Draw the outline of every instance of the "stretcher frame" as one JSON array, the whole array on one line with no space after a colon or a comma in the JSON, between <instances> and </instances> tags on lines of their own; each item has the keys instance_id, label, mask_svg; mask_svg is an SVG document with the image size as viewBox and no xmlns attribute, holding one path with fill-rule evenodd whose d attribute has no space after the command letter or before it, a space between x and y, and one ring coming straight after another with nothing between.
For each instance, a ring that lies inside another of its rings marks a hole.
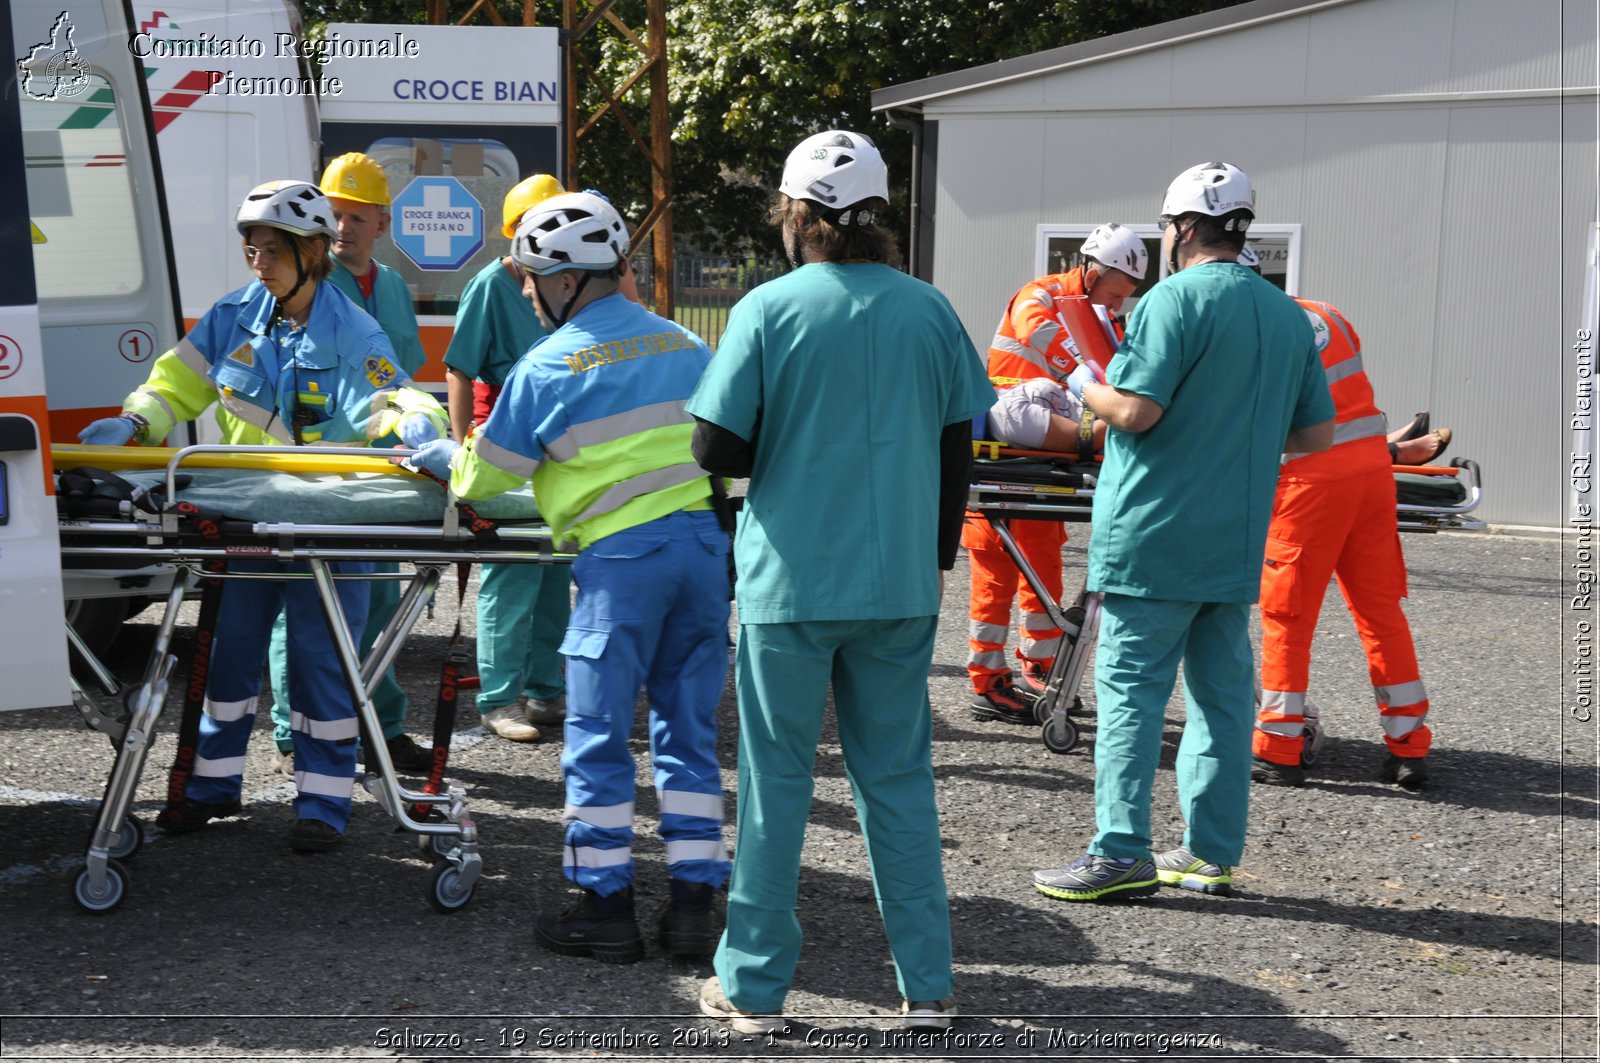
<instances>
[{"instance_id":1,"label":"stretcher frame","mask_svg":"<svg viewBox=\"0 0 1600 1063\"><path fill-rule=\"evenodd\" d=\"M441 794L407 789L398 778L370 698L433 597L446 567L463 562L570 564L573 555L558 551L544 525L496 526L490 536L465 525L452 496L437 525L317 524L223 520L220 537L203 537L177 506L169 503L157 510L121 503L122 519L64 519L60 522L63 562L79 561L100 567L166 565L177 569L140 682L126 691L68 623L67 637L107 696L124 695L124 713L117 717L102 709L73 677L73 699L89 727L109 737L115 756L81 868L73 879L73 897L84 910L109 913L126 899L130 878L121 861L131 858L143 844L144 826L130 811L178 660L170 651L181 605L201 579L309 579L314 582L340 665L368 743L356 778L400 828L414 835L420 853L435 856L426 896L437 911L453 912L470 901L482 872L477 827L470 814L464 785L446 780ZM336 591L336 580L405 580L400 601L363 661ZM166 500L176 498L178 469L196 455L305 455L305 448L201 445L179 449L166 465ZM224 561L249 559L305 562L305 573L243 573L218 571ZM392 561L412 564L413 573L333 573L331 566L340 561ZM362 448L317 448L316 455L371 457L373 452Z\"/></svg>"},{"instance_id":2,"label":"stretcher frame","mask_svg":"<svg viewBox=\"0 0 1600 1063\"><path fill-rule=\"evenodd\" d=\"M1091 520L1094 491L1098 481L1099 460L1084 460L1057 452L1020 449L989 441L974 441L975 458L967 509L987 519L1005 550L1055 626L1063 632L1063 641L1034 703L1035 720L1041 725L1041 741L1051 753L1067 754L1079 743L1079 728L1068 716L1083 709L1077 693L1087 667L1088 655L1099 630L1103 595L1083 587L1069 606L1054 600L1018 545L1009 525L1017 519L1086 523ZM1393 466L1396 475L1452 476L1463 486L1463 497L1457 502L1397 501L1397 526L1400 531L1430 533L1446 530L1482 530L1486 524L1470 517L1482 501L1481 471L1475 461L1466 458L1451 466Z\"/></svg>"}]
</instances>

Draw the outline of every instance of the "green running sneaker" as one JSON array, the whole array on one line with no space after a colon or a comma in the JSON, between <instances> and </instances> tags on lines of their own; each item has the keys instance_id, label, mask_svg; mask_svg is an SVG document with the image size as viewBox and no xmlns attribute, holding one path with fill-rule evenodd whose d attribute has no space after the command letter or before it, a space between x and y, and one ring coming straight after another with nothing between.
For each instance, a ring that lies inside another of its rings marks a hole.
<instances>
[{"instance_id":1,"label":"green running sneaker","mask_svg":"<svg viewBox=\"0 0 1600 1063\"><path fill-rule=\"evenodd\" d=\"M1157 892L1159 885L1155 866L1149 860L1117 859L1086 853L1063 869L1047 869L1034 872L1034 884L1039 891L1051 897L1071 901L1117 900L1148 896Z\"/></svg>"},{"instance_id":2,"label":"green running sneaker","mask_svg":"<svg viewBox=\"0 0 1600 1063\"><path fill-rule=\"evenodd\" d=\"M1228 895L1232 893L1231 882L1231 868L1206 861L1197 857L1184 846L1153 856L1153 861L1160 883L1198 892L1217 895Z\"/></svg>"}]
</instances>

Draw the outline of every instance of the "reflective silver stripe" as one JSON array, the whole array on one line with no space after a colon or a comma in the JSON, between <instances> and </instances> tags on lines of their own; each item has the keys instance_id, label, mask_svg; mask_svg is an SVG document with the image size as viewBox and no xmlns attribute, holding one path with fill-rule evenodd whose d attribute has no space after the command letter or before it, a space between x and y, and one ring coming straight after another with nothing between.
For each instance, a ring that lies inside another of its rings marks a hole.
<instances>
[{"instance_id":1,"label":"reflective silver stripe","mask_svg":"<svg viewBox=\"0 0 1600 1063\"><path fill-rule=\"evenodd\" d=\"M359 733L359 721L354 717L331 721L311 719L301 712L292 710L290 717L291 730L307 735L314 739L334 742L358 738Z\"/></svg>"},{"instance_id":2,"label":"reflective silver stripe","mask_svg":"<svg viewBox=\"0 0 1600 1063\"><path fill-rule=\"evenodd\" d=\"M648 472L615 485L608 490L587 509L572 520L569 526L575 526L594 518L614 511L636 498L698 480L706 480L706 473L696 463L690 462Z\"/></svg>"},{"instance_id":3,"label":"reflective silver stripe","mask_svg":"<svg viewBox=\"0 0 1600 1063\"><path fill-rule=\"evenodd\" d=\"M1052 639L1037 640L1025 638L1020 642L1019 651L1024 657L1041 660L1055 657L1060 649L1061 639L1057 637Z\"/></svg>"},{"instance_id":4,"label":"reflective silver stripe","mask_svg":"<svg viewBox=\"0 0 1600 1063\"><path fill-rule=\"evenodd\" d=\"M727 848L719 841L684 840L680 841L669 841L665 844L666 861L669 866L686 861L695 860L718 862L729 860Z\"/></svg>"},{"instance_id":5,"label":"reflective silver stripe","mask_svg":"<svg viewBox=\"0 0 1600 1063\"><path fill-rule=\"evenodd\" d=\"M720 821L724 818L723 796L719 794L705 794L673 790L661 790L658 794L660 813L701 818Z\"/></svg>"},{"instance_id":6,"label":"reflective silver stripe","mask_svg":"<svg viewBox=\"0 0 1600 1063\"><path fill-rule=\"evenodd\" d=\"M1053 379L1059 379L1060 374L1051 367L1043 355L1029 347L1010 341L1003 348L998 341L998 336L996 342L991 345L1016 355L1023 360L1045 372L1050 374Z\"/></svg>"},{"instance_id":7,"label":"reflective silver stripe","mask_svg":"<svg viewBox=\"0 0 1600 1063\"><path fill-rule=\"evenodd\" d=\"M1330 304L1319 301L1312 301L1322 310L1327 321L1341 332L1350 348L1359 352L1358 344L1341 317Z\"/></svg>"},{"instance_id":8,"label":"reflective silver stripe","mask_svg":"<svg viewBox=\"0 0 1600 1063\"><path fill-rule=\"evenodd\" d=\"M1342 380L1363 372L1363 363L1360 353L1355 353L1331 366L1325 367L1325 376L1330 387Z\"/></svg>"},{"instance_id":9,"label":"reflective silver stripe","mask_svg":"<svg viewBox=\"0 0 1600 1063\"><path fill-rule=\"evenodd\" d=\"M1008 667L1002 651L986 651L978 653L969 653L967 661L969 666L991 671L1007 671Z\"/></svg>"},{"instance_id":10,"label":"reflective silver stripe","mask_svg":"<svg viewBox=\"0 0 1600 1063\"><path fill-rule=\"evenodd\" d=\"M1306 694L1302 692L1290 692L1263 690L1260 707L1261 713L1272 713L1280 715L1301 717L1305 715Z\"/></svg>"},{"instance_id":11,"label":"reflective silver stripe","mask_svg":"<svg viewBox=\"0 0 1600 1063\"><path fill-rule=\"evenodd\" d=\"M1386 435L1386 418L1381 414L1375 414L1349 421L1335 426L1333 442L1335 446L1356 440L1375 436L1382 437Z\"/></svg>"},{"instance_id":12,"label":"reflective silver stripe","mask_svg":"<svg viewBox=\"0 0 1600 1063\"><path fill-rule=\"evenodd\" d=\"M539 461L527 457L497 444L480 432L472 437L472 446L479 458L488 464L509 474L530 480L539 466Z\"/></svg>"},{"instance_id":13,"label":"reflective silver stripe","mask_svg":"<svg viewBox=\"0 0 1600 1063\"><path fill-rule=\"evenodd\" d=\"M246 758L242 755L235 757L212 759L196 756L193 774L197 777L220 778L242 777Z\"/></svg>"},{"instance_id":14,"label":"reflective silver stripe","mask_svg":"<svg viewBox=\"0 0 1600 1063\"><path fill-rule=\"evenodd\" d=\"M1006 353L1021 354L1028 349L1013 337L998 332L991 341L990 348L994 350L999 350Z\"/></svg>"},{"instance_id":15,"label":"reflective silver stripe","mask_svg":"<svg viewBox=\"0 0 1600 1063\"><path fill-rule=\"evenodd\" d=\"M1414 731L1424 722L1425 716L1409 716L1382 714L1380 718L1384 731L1389 738L1402 739Z\"/></svg>"},{"instance_id":16,"label":"reflective silver stripe","mask_svg":"<svg viewBox=\"0 0 1600 1063\"><path fill-rule=\"evenodd\" d=\"M1052 320L1043 322L1031 333L1028 344L1032 349L1042 354L1048 349L1050 345L1062 331L1060 324Z\"/></svg>"},{"instance_id":17,"label":"reflective silver stripe","mask_svg":"<svg viewBox=\"0 0 1600 1063\"><path fill-rule=\"evenodd\" d=\"M1375 687L1375 696L1380 707L1401 708L1427 701L1427 695L1422 680L1417 680L1390 686Z\"/></svg>"},{"instance_id":18,"label":"reflective silver stripe","mask_svg":"<svg viewBox=\"0 0 1600 1063\"><path fill-rule=\"evenodd\" d=\"M293 444L293 435L289 428L273 413L224 392L219 392L218 405L237 419L261 430L271 438L286 445Z\"/></svg>"},{"instance_id":19,"label":"reflective silver stripe","mask_svg":"<svg viewBox=\"0 0 1600 1063\"><path fill-rule=\"evenodd\" d=\"M1304 729L1304 724L1299 721L1277 721L1273 722L1257 722L1257 729L1263 732L1288 738L1297 738L1302 736Z\"/></svg>"},{"instance_id":20,"label":"reflective silver stripe","mask_svg":"<svg viewBox=\"0 0 1600 1063\"><path fill-rule=\"evenodd\" d=\"M254 695L238 701L219 702L207 697L203 705L204 714L220 722L233 722L256 714L259 696Z\"/></svg>"},{"instance_id":21,"label":"reflective silver stripe","mask_svg":"<svg viewBox=\"0 0 1600 1063\"><path fill-rule=\"evenodd\" d=\"M998 625L975 621L969 621L969 640L989 644L996 644L1003 645L1009 629L1007 625Z\"/></svg>"},{"instance_id":22,"label":"reflective silver stripe","mask_svg":"<svg viewBox=\"0 0 1600 1063\"><path fill-rule=\"evenodd\" d=\"M297 789L301 794L311 794L345 800L352 798L354 781L353 777L339 777L305 771L296 771L294 776Z\"/></svg>"},{"instance_id":23,"label":"reflective silver stripe","mask_svg":"<svg viewBox=\"0 0 1600 1063\"><path fill-rule=\"evenodd\" d=\"M382 415L388 411L390 401L397 393L392 387L374 392L369 401L369 414L366 424L366 435L369 440L376 439L393 431L400 418L404 416L404 411L394 410L394 417L386 418Z\"/></svg>"},{"instance_id":24,"label":"reflective silver stripe","mask_svg":"<svg viewBox=\"0 0 1600 1063\"><path fill-rule=\"evenodd\" d=\"M180 340L176 346L170 352L187 368L199 376L209 380L210 361L186 338Z\"/></svg>"},{"instance_id":25,"label":"reflective silver stripe","mask_svg":"<svg viewBox=\"0 0 1600 1063\"><path fill-rule=\"evenodd\" d=\"M587 846L577 847L571 845L564 847L563 866L593 868L615 867L625 865L631 861L631 846L614 849L599 849Z\"/></svg>"},{"instance_id":26,"label":"reflective silver stripe","mask_svg":"<svg viewBox=\"0 0 1600 1063\"><path fill-rule=\"evenodd\" d=\"M166 398L158 392L142 385L135 389L136 393L157 403L164 412L171 425L175 427L179 421L170 404Z\"/></svg>"},{"instance_id":27,"label":"reflective silver stripe","mask_svg":"<svg viewBox=\"0 0 1600 1063\"><path fill-rule=\"evenodd\" d=\"M561 822L568 825L579 822L601 829L631 829L634 812L634 803L628 803L606 806L586 806L564 805Z\"/></svg>"},{"instance_id":28,"label":"reflective silver stripe","mask_svg":"<svg viewBox=\"0 0 1600 1063\"><path fill-rule=\"evenodd\" d=\"M1036 632L1044 630L1057 630L1055 622L1047 613L1035 613L1024 611L1022 621L1023 631Z\"/></svg>"},{"instance_id":29,"label":"reflective silver stripe","mask_svg":"<svg viewBox=\"0 0 1600 1063\"><path fill-rule=\"evenodd\" d=\"M634 408L620 413L574 425L560 437L550 442L545 449L552 459L558 462L570 461L580 449L612 442L655 429L693 423L694 418L685 412L686 400L673 400Z\"/></svg>"}]
</instances>

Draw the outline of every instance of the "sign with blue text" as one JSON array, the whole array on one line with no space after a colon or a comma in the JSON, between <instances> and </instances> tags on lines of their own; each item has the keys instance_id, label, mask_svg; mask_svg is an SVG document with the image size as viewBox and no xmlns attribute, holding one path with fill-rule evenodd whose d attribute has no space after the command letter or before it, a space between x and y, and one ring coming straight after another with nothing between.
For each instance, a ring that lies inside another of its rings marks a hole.
<instances>
[{"instance_id":1,"label":"sign with blue text","mask_svg":"<svg viewBox=\"0 0 1600 1063\"><path fill-rule=\"evenodd\" d=\"M421 176L413 179L392 201L392 235L395 246L422 270L457 270L484 245L484 213L480 204L456 178L447 176Z\"/></svg>"}]
</instances>

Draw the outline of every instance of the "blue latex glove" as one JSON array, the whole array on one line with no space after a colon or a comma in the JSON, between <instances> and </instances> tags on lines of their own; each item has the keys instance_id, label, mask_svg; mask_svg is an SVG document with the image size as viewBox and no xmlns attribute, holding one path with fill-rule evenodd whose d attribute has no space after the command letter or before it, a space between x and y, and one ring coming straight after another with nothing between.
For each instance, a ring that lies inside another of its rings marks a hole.
<instances>
[{"instance_id":1,"label":"blue latex glove","mask_svg":"<svg viewBox=\"0 0 1600 1063\"><path fill-rule=\"evenodd\" d=\"M134 435L135 427L132 422L119 416L99 419L92 422L79 432L78 438L84 445L103 446L120 446L130 441Z\"/></svg>"},{"instance_id":2,"label":"blue latex glove","mask_svg":"<svg viewBox=\"0 0 1600 1063\"><path fill-rule=\"evenodd\" d=\"M455 441L441 439L434 439L425 443L413 454L403 460L405 466L414 470L424 470L444 481L448 481L450 477L450 463L459 446Z\"/></svg>"},{"instance_id":3,"label":"blue latex glove","mask_svg":"<svg viewBox=\"0 0 1600 1063\"><path fill-rule=\"evenodd\" d=\"M1082 401L1084 386L1090 382L1105 383L1105 377L1095 362L1084 360L1068 377L1065 383L1070 392Z\"/></svg>"},{"instance_id":4,"label":"blue latex glove","mask_svg":"<svg viewBox=\"0 0 1600 1063\"><path fill-rule=\"evenodd\" d=\"M440 438L440 433L432 420L422 413L410 413L401 418L396 427L396 433L407 447L415 449Z\"/></svg>"}]
</instances>

